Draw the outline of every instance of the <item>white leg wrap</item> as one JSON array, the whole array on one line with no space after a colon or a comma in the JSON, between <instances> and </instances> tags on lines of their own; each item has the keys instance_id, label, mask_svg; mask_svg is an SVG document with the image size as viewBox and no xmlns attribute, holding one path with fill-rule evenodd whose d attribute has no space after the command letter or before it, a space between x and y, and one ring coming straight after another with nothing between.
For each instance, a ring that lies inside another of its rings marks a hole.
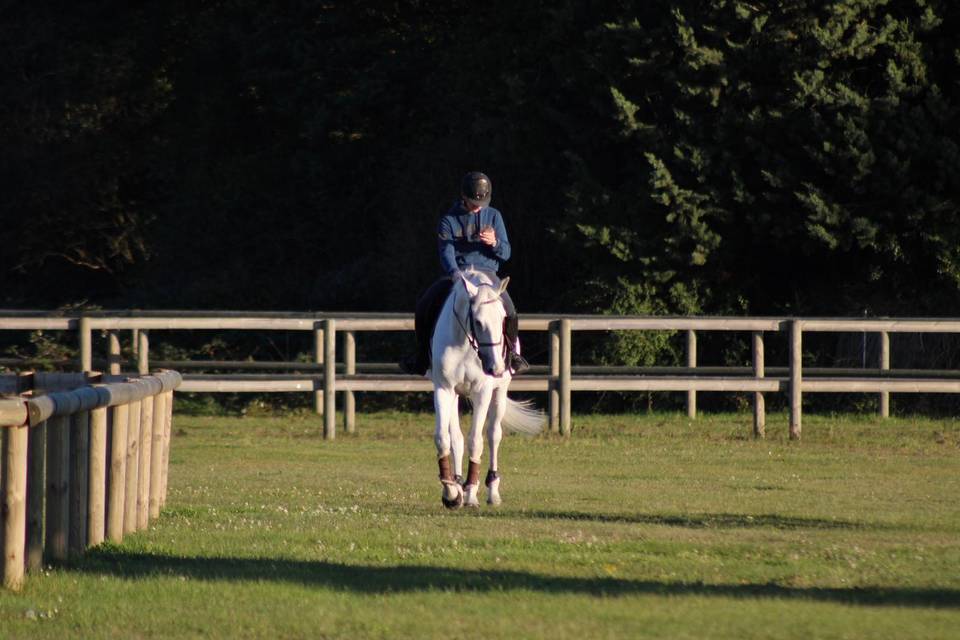
<instances>
[{"instance_id":1,"label":"white leg wrap","mask_svg":"<svg viewBox=\"0 0 960 640\"><path fill-rule=\"evenodd\" d=\"M464 505L468 507L472 507L476 508L480 506L478 495L479 486L476 483L471 485L466 485L463 487L464 491Z\"/></svg>"},{"instance_id":2,"label":"white leg wrap","mask_svg":"<svg viewBox=\"0 0 960 640\"><path fill-rule=\"evenodd\" d=\"M488 486L487 502L489 505L496 506L501 504L502 500L499 491L500 479L498 476L496 479L492 480Z\"/></svg>"}]
</instances>

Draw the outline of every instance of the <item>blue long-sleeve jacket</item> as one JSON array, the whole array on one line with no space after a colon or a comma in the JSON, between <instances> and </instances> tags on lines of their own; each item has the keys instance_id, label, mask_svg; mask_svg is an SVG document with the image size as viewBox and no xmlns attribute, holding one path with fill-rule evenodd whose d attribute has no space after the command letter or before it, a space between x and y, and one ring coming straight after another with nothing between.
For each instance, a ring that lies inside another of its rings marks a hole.
<instances>
[{"instance_id":1,"label":"blue long-sleeve jacket","mask_svg":"<svg viewBox=\"0 0 960 640\"><path fill-rule=\"evenodd\" d=\"M471 266L481 269L497 272L501 263L507 261L511 254L511 247L500 211L491 207L484 207L476 215L467 211L458 200L441 219L438 226L438 246L442 268L446 274ZM479 239L479 231L488 225L494 228L497 241L495 248L482 243Z\"/></svg>"}]
</instances>

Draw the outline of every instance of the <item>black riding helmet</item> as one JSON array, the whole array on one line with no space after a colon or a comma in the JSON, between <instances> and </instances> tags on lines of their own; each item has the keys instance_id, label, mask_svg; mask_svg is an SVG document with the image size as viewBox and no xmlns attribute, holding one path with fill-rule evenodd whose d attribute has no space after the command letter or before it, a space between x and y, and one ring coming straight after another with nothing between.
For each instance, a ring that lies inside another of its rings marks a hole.
<instances>
[{"instance_id":1,"label":"black riding helmet","mask_svg":"<svg viewBox=\"0 0 960 640\"><path fill-rule=\"evenodd\" d=\"M461 185L461 194L465 201L474 206L485 207L489 205L492 195L492 184L489 178L484 173L478 172L470 172L463 177Z\"/></svg>"}]
</instances>

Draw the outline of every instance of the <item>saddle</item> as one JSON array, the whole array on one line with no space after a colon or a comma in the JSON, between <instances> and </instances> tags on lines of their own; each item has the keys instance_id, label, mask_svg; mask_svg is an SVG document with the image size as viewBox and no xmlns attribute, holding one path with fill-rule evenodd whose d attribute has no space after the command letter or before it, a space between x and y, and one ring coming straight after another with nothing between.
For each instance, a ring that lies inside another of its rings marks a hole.
<instances>
[{"instance_id":1,"label":"saddle","mask_svg":"<svg viewBox=\"0 0 960 640\"><path fill-rule=\"evenodd\" d=\"M451 277L443 277L432 284L417 302L415 325L417 340L417 351L414 357L409 357L399 364L403 370L414 375L424 375L430 367L432 357L430 343L437 321L455 282ZM508 314L504 321L504 332L508 342L507 363L514 373L519 373L529 368L529 364L519 353L518 328L518 316ZM491 279L493 286L499 287L500 279L494 274L484 272ZM509 309L512 305L505 305Z\"/></svg>"}]
</instances>

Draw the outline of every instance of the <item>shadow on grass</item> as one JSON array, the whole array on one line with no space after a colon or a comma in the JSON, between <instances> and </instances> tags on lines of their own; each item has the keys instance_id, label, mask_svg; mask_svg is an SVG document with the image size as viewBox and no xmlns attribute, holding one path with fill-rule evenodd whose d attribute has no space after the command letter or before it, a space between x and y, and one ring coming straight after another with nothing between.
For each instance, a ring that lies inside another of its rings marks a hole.
<instances>
[{"instance_id":1,"label":"shadow on grass","mask_svg":"<svg viewBox=\"0 0 960 640\"><path fill-rule=\"evenodd\" d=\"M210 581L272 581L322 587L364 594L375 594L438 591L462 593L477 593L525 590L545 593L576 594L604 597L639 595L724 597L731 598L804 600L868 606L960 608L960 590L889 587L855 588L804 588L767 584L709 584L632 580L609 577L561 577L521 571L463 569L428 566L371 566L276 558L200 557L181 557L149 553L137 554L113 548L102 548L91 552L73 563L69 568L80 572L131 579L171 576Z\"/></svg>"},{"instance_id":2,"label":"shadow on grass","mask_svg":"<svg viewBox=\"0 0 960 640\"><path fill-rule=\"evenodd\" d=\"M710 513L675 515L660 514L598 513L571 511L522 511L520 512L503 512L506 517L523 517L533 519L551 519L613 523L644 524L680 527L696 529L751 528L804 529L849 529L858 530L887 528L885 525L850 521L785 516L772 514L742 514Z\"/></svg>"}]
</instances>

